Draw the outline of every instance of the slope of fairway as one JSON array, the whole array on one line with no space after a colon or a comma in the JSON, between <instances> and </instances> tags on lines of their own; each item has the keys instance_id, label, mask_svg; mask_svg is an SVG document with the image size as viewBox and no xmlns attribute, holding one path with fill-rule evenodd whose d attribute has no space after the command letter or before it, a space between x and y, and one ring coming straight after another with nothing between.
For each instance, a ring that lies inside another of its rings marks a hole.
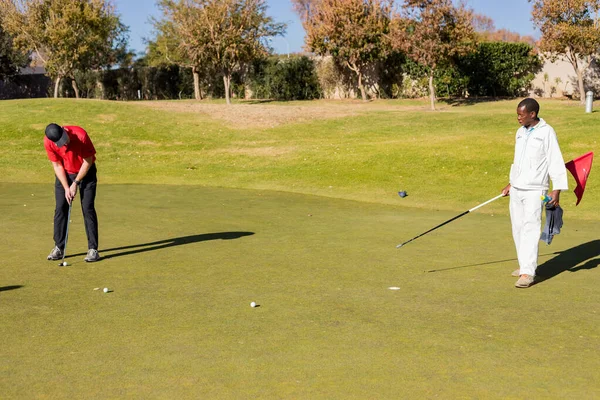
<instances>
[{"instance_id":1,"label":"slope of fairway","mask_svg":"<svg viewBox=\"0 0 600 400\"><path fill-rule=\"evenodd\" d=\"M371 103L322 101L260 104L253 102L235 104L230 107L219 103L185 101L129 103L65 99L0 101L0 139L4 144L0 149L0 180L6 182L46 183L52 178L52 172L42 147L43 128L50 122L81 125L88 130L98 151L98 163L102 183L139 183L196 185L275 190L357 200L383 204L398 204L397 192L403 190L410 194L400 205L408 207L462 211L493 197L508 183L508 174L513 155L514 133L518 127L515 110L517 101L503 101L453 107L440 103L441 111L431 113L422 101L376 101ZM587 114L573 101L542 101L542 115L557 130L565 161L597 149L600 126L600 113ZM600 174L593 169L583 202L575 209L575 198L571 191L562 196L562 203L568 215L581 219L599 219L596 205L600 202ZM480 212L489 213L506 213L506 206L492 204Z\"/></svg>"},{"instance_id":2,"label":"slope of fairway","mask_svg":"<svg viewBox=\"0 0 600 400\"><path fill-rule=\"evenodd\" d=\"M53 195L51 184L5 184L0 184L0 251L3 257L0 279L1 342L0 383L3 398L153 398L176 399L288 398L321 399L410 398L596 398L600 396L599 333L600 237L596 221L569 221L550 247L541 247L540 274L545 280L527 290L514 289L510 272L516 267L508 217L475 212L398 250L395 245L453 216L453 212L404 208L280 192L169 185L102 185L98 197L103 261L92 264L82 262L86 245L80 212L73 213L66 268L44 259L51 247ZM111 288L107 294L94 288ZM251 300L261 305L251 309Z\"/></svg>"}]
</instances>

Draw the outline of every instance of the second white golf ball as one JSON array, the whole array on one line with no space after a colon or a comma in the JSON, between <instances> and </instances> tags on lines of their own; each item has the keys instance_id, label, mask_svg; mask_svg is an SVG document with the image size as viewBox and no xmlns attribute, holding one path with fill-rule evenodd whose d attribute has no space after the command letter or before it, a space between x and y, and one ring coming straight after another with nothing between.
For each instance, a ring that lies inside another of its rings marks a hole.
<instances>
[{"instance_id":1,"label":"second white golf ball","mask_svg":"<svg viewBox=\"0 0 600 400\"><path fill-rule=\"evenodd\" d=\"M109 289L108 288L104 288L103 291L104 293L108 293L109 291Z\"/></svg>"},{"instance_id":2,"label":"second white golf ball","mask_svg":"<svg viewBox=\"0 0 600 400\"><path fill-rule=\"evenodd\" d=\"M254 308L255 306L256 308L256 303L254 302L252 302L251 301L250 306Z\"/></svg>"}]
</instances>

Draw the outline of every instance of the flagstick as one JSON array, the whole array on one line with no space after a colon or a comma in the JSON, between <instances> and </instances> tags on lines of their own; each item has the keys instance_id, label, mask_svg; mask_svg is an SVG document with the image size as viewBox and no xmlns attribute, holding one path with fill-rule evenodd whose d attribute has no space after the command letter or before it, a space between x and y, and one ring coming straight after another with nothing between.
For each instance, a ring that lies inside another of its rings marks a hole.
<instances>
[{"instance_id":1,"label":"flagstick","mask_svg":"<svg viewBox=\"0 0 600 400\"><path fill-rule=\"evenodd\" d=\"M414 240L447 224L457 219L490 203L506 195L501 194L475 207L460 214L425 232L407 241L396 246L396 248L399 248Z\"/></svg>"}]
</instances>

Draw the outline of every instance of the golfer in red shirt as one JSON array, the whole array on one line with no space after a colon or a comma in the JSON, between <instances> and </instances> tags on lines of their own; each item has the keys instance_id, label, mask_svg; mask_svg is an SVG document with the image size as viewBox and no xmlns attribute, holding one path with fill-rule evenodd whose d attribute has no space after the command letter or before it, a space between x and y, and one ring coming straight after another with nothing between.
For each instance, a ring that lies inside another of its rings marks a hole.
<instances>
[{"instance_id":1,"label":"golfer in red shirt","mask_svg":"<svg viewBox=\"0 0 600 400\"><path fill-rule=\"evenodd\" d=\"M46 126L44 144L48 157L52 164L56 176L55 185L55 191L56 205L54 219L54 237L55 247L48 256L47 260L57 260L62 259L66 240L69 206L79 190L82 209L88 243L88 251L84 261L91 262L99 260L98 245L98 221L95 206L96 189L97 185L96 152L92 142L85 130L77 126L60 126L53 123Z\"/></svg>"}]
</instances>

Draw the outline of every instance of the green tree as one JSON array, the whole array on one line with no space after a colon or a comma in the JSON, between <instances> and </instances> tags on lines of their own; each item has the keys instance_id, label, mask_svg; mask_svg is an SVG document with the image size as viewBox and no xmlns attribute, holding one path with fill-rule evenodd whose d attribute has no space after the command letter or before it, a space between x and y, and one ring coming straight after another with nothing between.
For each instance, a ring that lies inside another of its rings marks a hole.
<instances>
[{"instance_id":1,"label":"green tree","mask_svg":"<svg viewBox=\"0 0 600 400\"><path fill-rule=\"evenodd\" d=\"M12 77L18 73L20 67L26 67L28 60L28 55L15 49L13 45L13 39L8 33L3 30L1 16L0 19L0 80Z\"/></svg>"},{"instance_id":2,"label":"green tree","mask_svg":"<svg viewBox=\"0 0 600 400\"><path fill-rule=\"evenodd\" d=\"M161 0L159 4L164 9L163 32L170 32L164 37L167 41L175 38L179 41L178 52L173 54L197 68L205 68L216 71L223 77L227 104L231 104L230 96L232 75L242 69L256 59L267 55L269 51L266 42L267 38L283 34L285 30L285 24L275 22L266 13L267 6L265 0Z\"/></svg>"},{"instance_id":3,"label":"green tree","mask_svg":"<svg viewBox=\"0 0 600 400\"><path fill-rule=\"evenodd\" d=\"M265 60L256 61L253 66L249 75L250 87L253 94L254 98L267 98L279 100L308 100L318 98L321 96L318 78L314 61L305 56L294 56L290 57L282 56L272 56Z\"/></svg>"},{"instance_id":4,"label":"green tree","mask_svg":"<svg viewBox=\"0 0 600 400\"><path fill-rule=\"evenodd\" d=\"M517 96L525 94L536 74L541 68L541 61L538 55L534 53L533 47L525 43L493 42L485 42L478 44L475 51L463 56L457 57L455 63L460 70L462 75L468 78L467 91L474 96Z\"/></svg>"},{"instance_id":5,"label":"green tree","mask_svg":"<svg viewBox=\"0 0 600 400\"><path fill-rule=\"evenodd\" d=\"M540 30L542 35L539 44L540 51L549 54L549 58L553 61L559 58L567 60L572 66L577 76L579 94L581 103L585 103L584 75L587 68L590 64L592 56L597 53L600 45L600 26L598 22L597 15L600 8L600 0L530 0L533 4L532 14L534 23Z\"/></svg>"},{"instance_id":6,"label":"green tree","mask_svg":"<svg viewBox=\"0 0 600 400\"><path fill-rule=\"evenodd\" d=\"M475 33L472 23L473 19L471 11L466 9L463 5L455 6L451 0L406 0L400 12L395 14L391 26L392 45L397 49L403 51L412 59L426 68L428 75L431 109L435 110L436 93L433 80L437 66L450 63L453 56L470 53L475 45Z\"/></svg>"},{"instance_id":7,"label":"green tree","mask_svg":"<svg viewBox=\"0 0 600 400\"><path fill-rule=\"evenodd\" d=\"M384 59L390 50L388 37L393 0L293 0L295 8L301 17L306 33L305 41L308 48L316 54L324 56L329 55L333 57L340 63L346 66L356 75L358 88L364 101L368 100L364 82L364 75L367 68L377 61Z\"/></svg>"},{"instance_id":8,"label":"green tree","mask_svg":"<svg viewBox=\"0 0 600 400\"><path fill-rule=\"evenodd\" d=\"M105 98L105 90L102 82L104 73L116 65L123 67L128 67L132 65L135 55L132 51L128 49L128 27L121 23L119 18L113 15L109 23L98 26L99 31L97 36L105 39L97 41L95 50L87 53L89 58L82 61L81 65L78 69L83 72L89 69L96 71L96 85L100 92L100 98Z\"/></svg>"},{"instance_id":9,"label":"green tree","mask_svg":"<svg viewBox=\"0 0 600 400\"><path fill-rule=\"evenodd\" d=\"M182 39L179 35L179 31L194 23L194 21L186 19L187 8L189 5L184 2L177 2L169 0L159 0L157 4L162 12L162 19L152 19L155 31L155 36L153 40L148 41L146 59L149 66L162 67L174 64L186 68L191 68L193 77L194 95L196 100L200 100L203 98L200 84L202 71L206 76L208 67L206 61L202 64L194 63L187 55L185 48L182 44ZM178 20L179 24L175 25Z\"/></svg>"},{"instance_id":10,"label":"green tree","mask_svg":"<svg viewBox=\"0 0 600 400\"><path fill-rule=\"evenodd\" d=\"M122 36L126 29L115 12L114 6L107 0L0 0L0 12L3 16L5 29L13 36L15 45L22 50L35 52L36 56L43 64L48 74L55 81L54 98L58 97L60 83L63 78L71 78L76 97L80 97L74 74L75 70L87 70L110 64L112 58L119 52L114 50L115 43L123 43Z\"/></svg>"}]
</instances>

